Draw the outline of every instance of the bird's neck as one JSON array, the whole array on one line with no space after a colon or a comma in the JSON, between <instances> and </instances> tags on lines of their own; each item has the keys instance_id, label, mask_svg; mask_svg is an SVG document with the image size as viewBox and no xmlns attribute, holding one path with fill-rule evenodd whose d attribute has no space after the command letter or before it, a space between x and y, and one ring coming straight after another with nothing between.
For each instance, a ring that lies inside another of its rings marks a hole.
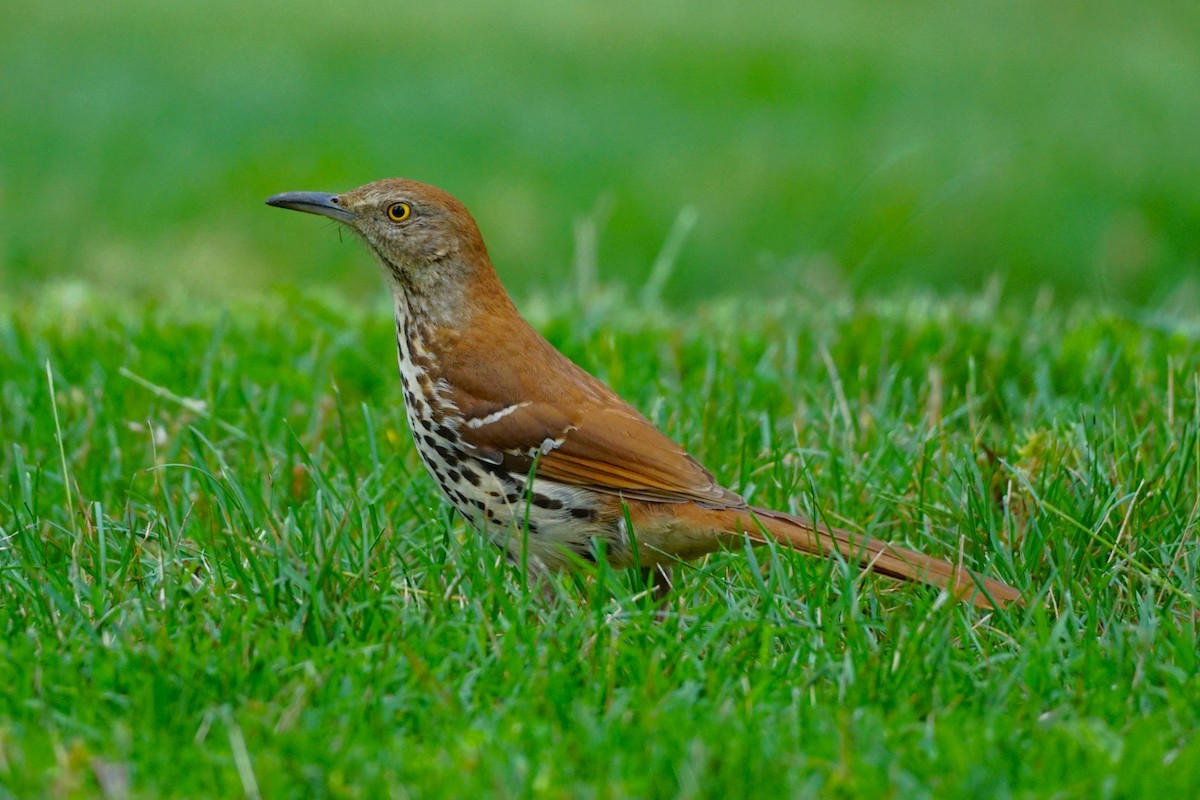
<instances>
[{"instance_id":1,"label":"bird's neck","mask_svg":"<svg viewBox=\"0 0 1200 800\"><path fill-rule=\"evenodd\" d=\"M517 312L487 256L470 259L452 258L400 274L385 267L398 318L405 315L426 325L465 329L480 319L518 317Z\"/></svg>"},{"instance_id":2,"label":"bird's neck","mask_svg":"<svg viewBox=\"0 0 1200 800\"><path fill-rule=\"evenodd\" d=\"M461 340L488 339L495 347L513 343L509 340L523 341L532 330L520 315L490 264L485 262L471 265L469 270L460 268L467 265L450 265L439 275L430 274L423 280L390 281L398 332L415 345L423 344L436 359L439 350L457 345ZM455 273L466 278L448 279Z\"/></svg>"}]
</instances>

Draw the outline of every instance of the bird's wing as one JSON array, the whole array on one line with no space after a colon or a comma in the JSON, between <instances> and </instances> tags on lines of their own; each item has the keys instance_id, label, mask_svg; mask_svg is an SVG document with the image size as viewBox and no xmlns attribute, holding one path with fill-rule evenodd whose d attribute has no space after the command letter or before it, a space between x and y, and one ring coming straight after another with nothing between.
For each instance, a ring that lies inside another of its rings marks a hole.
<instances>
[{"instance_id":1,"label":"bird's wing","mask_svg":"<svg viewBox=\"0 0 1200 800\"><path fill-rule=\"evenodd\" d=\"M536 463L537 476L633 499L667 502L697 502L716 507L743 507L742 497L720 486L708 470L598 380L552 350L558 373L553 379L530 382L492 372L480 381L480 369L472 370L472 376L458 374L447 381L462 418L458 434L468 446L475 448L480 457L514 470L529 469Z\"/></svg>"}]
</instances>

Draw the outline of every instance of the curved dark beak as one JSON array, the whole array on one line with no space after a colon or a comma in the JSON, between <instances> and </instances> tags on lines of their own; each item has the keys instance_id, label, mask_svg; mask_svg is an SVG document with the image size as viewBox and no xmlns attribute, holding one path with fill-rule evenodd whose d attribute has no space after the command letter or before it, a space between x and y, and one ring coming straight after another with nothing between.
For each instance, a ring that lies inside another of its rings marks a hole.
<instances>
[{"instance_id":1,"label":"curved dark beak","mask_svg":"<svg viewBox=\"0 0 1200 800\"><path fill-rule=\"evenodd\" d=\"M340 205L338 196L333 194L318 192L286 192L270 197L265 201L267 205L295 210L324 216L345 222L351 221L356 218L354 214Z\"/></svg>"}]
</instances>

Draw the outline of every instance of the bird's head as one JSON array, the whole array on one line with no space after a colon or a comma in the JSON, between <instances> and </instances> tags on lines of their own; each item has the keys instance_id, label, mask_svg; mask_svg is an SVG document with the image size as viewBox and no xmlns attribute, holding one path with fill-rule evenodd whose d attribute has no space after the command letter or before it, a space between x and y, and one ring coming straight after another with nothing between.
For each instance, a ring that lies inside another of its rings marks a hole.
<instances>
[{"instance_id":1,"label":"bird's head","mask_svg":"<svg viewBox=\"0 0 1200 800\"><path fill-rule=\"evenodd\" d=\"M407 179L385 179L339 194L315 192L289 192L276 195L266 200L268 205L296 210L328 217L346 225L364 241L376 257L394 291L436 296L460 288L480 271L491 273L491 266L479 230L469 212L456 198L439 188Z\"/></svg>"}]
</instances>

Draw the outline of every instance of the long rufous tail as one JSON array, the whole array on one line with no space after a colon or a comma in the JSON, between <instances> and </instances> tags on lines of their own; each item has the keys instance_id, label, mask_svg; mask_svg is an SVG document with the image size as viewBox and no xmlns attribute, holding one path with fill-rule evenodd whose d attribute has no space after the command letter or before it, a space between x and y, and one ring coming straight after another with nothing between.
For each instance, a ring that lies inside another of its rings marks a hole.
<instances>
[{"instance_id":1,"label":"long rufous tail","mask_svg":"<svg viewBox=\"0 0 1200 800\"><path fill-rule=\"evenodd\" d=\"M847 531L818 524L804 518L768 509L752 508L748 512L723 512L735 516L735 524L746 536L761 538L764 528L779 542L811 554L829 556L835 552L848 562L890 577L924 583L950 590L955 596L981 608L1002 607L1022 599L1016 588L997 580L977 575L964 567L911 550Z\"/></svg>"}]
</instances>

